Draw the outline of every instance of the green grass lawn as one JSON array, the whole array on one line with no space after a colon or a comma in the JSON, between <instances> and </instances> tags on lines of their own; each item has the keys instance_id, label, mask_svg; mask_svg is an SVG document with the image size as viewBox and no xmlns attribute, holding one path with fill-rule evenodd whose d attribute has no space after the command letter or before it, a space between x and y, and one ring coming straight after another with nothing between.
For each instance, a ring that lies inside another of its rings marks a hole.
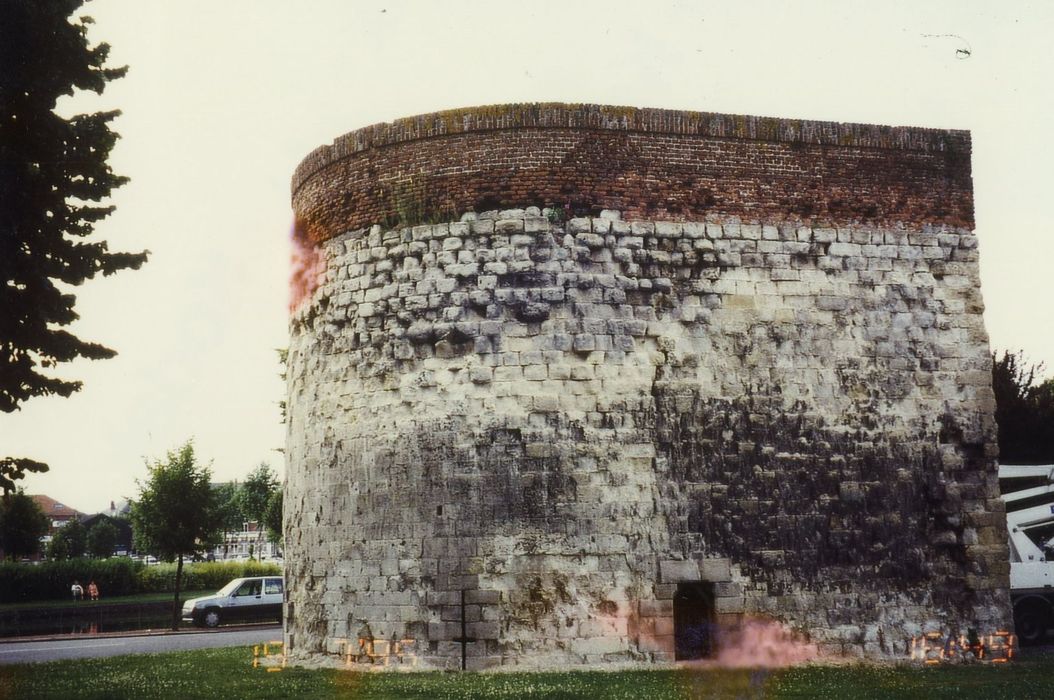
<instances>
[{"instance_id":1,"label":"green grass lawn","mask_svg":"<svg viewBox=\"0 0 1054 700\"><path fill-rule=\"evenodd\" d=\"M863 698L1045 699L1054 697L1054 656L1029 655L1008 665L920 667L910 666L808 666L776 671L760 670L652 670L619 672L516 673L365 673L287 668L278 673L252 668L250 647L235 648L29 665L0 666L0 698L221 698L225 700L281 698L408 698L424 700L491 698L584 698L606 700L669 698L825 698L852 700Z\"/></svg>"}]
</instances>

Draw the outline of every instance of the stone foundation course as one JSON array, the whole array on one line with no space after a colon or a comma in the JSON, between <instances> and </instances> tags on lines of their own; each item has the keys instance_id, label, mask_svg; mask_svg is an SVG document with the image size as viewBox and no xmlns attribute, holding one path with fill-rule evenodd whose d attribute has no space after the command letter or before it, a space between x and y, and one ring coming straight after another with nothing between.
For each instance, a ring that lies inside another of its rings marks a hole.
<instances>
[{"instance_id":1,"label":"stone foundation course","mask_svg":"<svg viewBox=\"0 0 1054 700\"><path fill-rule=\"evenodd\" d=\"M430 115L354 132L308 156L293 182L299 241L310 262L290 324L286 514L287 648L294 659L419 668L561 668L573 665L661 663L712 656L747 620L770 620L823 652L874 657L904 657L912 637L928 631L989 633L1009 625L1005 520L995 472L994 406L970 198L969 135L949 132L572 105L513 105ZM501 146L476 151L469 140Z\"/></svg>"}]
</instances>

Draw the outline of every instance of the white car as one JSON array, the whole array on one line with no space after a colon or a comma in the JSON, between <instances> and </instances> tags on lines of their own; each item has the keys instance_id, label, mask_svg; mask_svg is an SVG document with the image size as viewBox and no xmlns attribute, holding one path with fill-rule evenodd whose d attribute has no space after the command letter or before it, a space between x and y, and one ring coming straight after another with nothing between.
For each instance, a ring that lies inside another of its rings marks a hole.
<instances>
[{"instance_id":1,"label":"white car","mask_svg":"<svg viewBox=\"0 0 1054 700\"><path fill-rule=\"evenodd\" d=\"M232 622L265 621L281 621L284 585L282 577L278 576L235 578L214 595L190 599L185 602L182 609L182 619L197 626L215 627L221 623Z\"/></svg>"}]
</instances>

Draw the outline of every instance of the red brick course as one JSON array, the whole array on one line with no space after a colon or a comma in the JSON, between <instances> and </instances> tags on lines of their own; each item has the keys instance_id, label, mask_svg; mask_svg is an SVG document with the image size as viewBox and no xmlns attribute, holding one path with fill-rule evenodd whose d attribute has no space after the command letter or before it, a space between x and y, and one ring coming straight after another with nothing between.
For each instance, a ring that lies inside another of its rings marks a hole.
<instances>
[{"instance_id":1,"label":"red brick course","mask_svg":"<svg viewBox=\"0 0 1054 700\"><path fill-rule=\"evenodd\" d=\"M898 224L973 227L969 132L849 124L588 105L543 104L482 107L419 116L356 130L311 153L299 166L293 180L293 204L300 234L318 243L349 230L397 219L409 205L431 218L454 219L463 212L529 206L572 206L579 214L617 208L627 218L680 221L735 216L754 222L801 221L817 225Z\"/></svg>"}]
</instances>

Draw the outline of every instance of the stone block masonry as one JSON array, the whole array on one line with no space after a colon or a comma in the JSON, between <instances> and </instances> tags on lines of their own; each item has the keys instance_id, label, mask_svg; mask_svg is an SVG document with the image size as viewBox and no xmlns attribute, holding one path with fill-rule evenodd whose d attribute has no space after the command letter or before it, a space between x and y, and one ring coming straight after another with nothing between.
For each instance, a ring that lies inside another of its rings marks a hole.
<instances>
[{"instance_id":1,"label":"stone block masonry","mask_svg":"<svg viewBox=\"0 0 1054 700\"><path fill-rule=\"evenodd\" d=\"M302 240L317 247L318 275L291 318L286 514L287 648L294 658L439 668L556 667L579 664L668 662L685 652L684 595L703 590L710 621L727 626L754 615L779 620L830 652L899 657L912 636L928 630L992 632L1009 624L1005 522L995 474L994 405L972 222L968 134L588 106L497 106L431 115L354 132L309 156L297 171L293 196ZM391 222L412 213L440 223Z\"/></svg>"}]
</instances>

